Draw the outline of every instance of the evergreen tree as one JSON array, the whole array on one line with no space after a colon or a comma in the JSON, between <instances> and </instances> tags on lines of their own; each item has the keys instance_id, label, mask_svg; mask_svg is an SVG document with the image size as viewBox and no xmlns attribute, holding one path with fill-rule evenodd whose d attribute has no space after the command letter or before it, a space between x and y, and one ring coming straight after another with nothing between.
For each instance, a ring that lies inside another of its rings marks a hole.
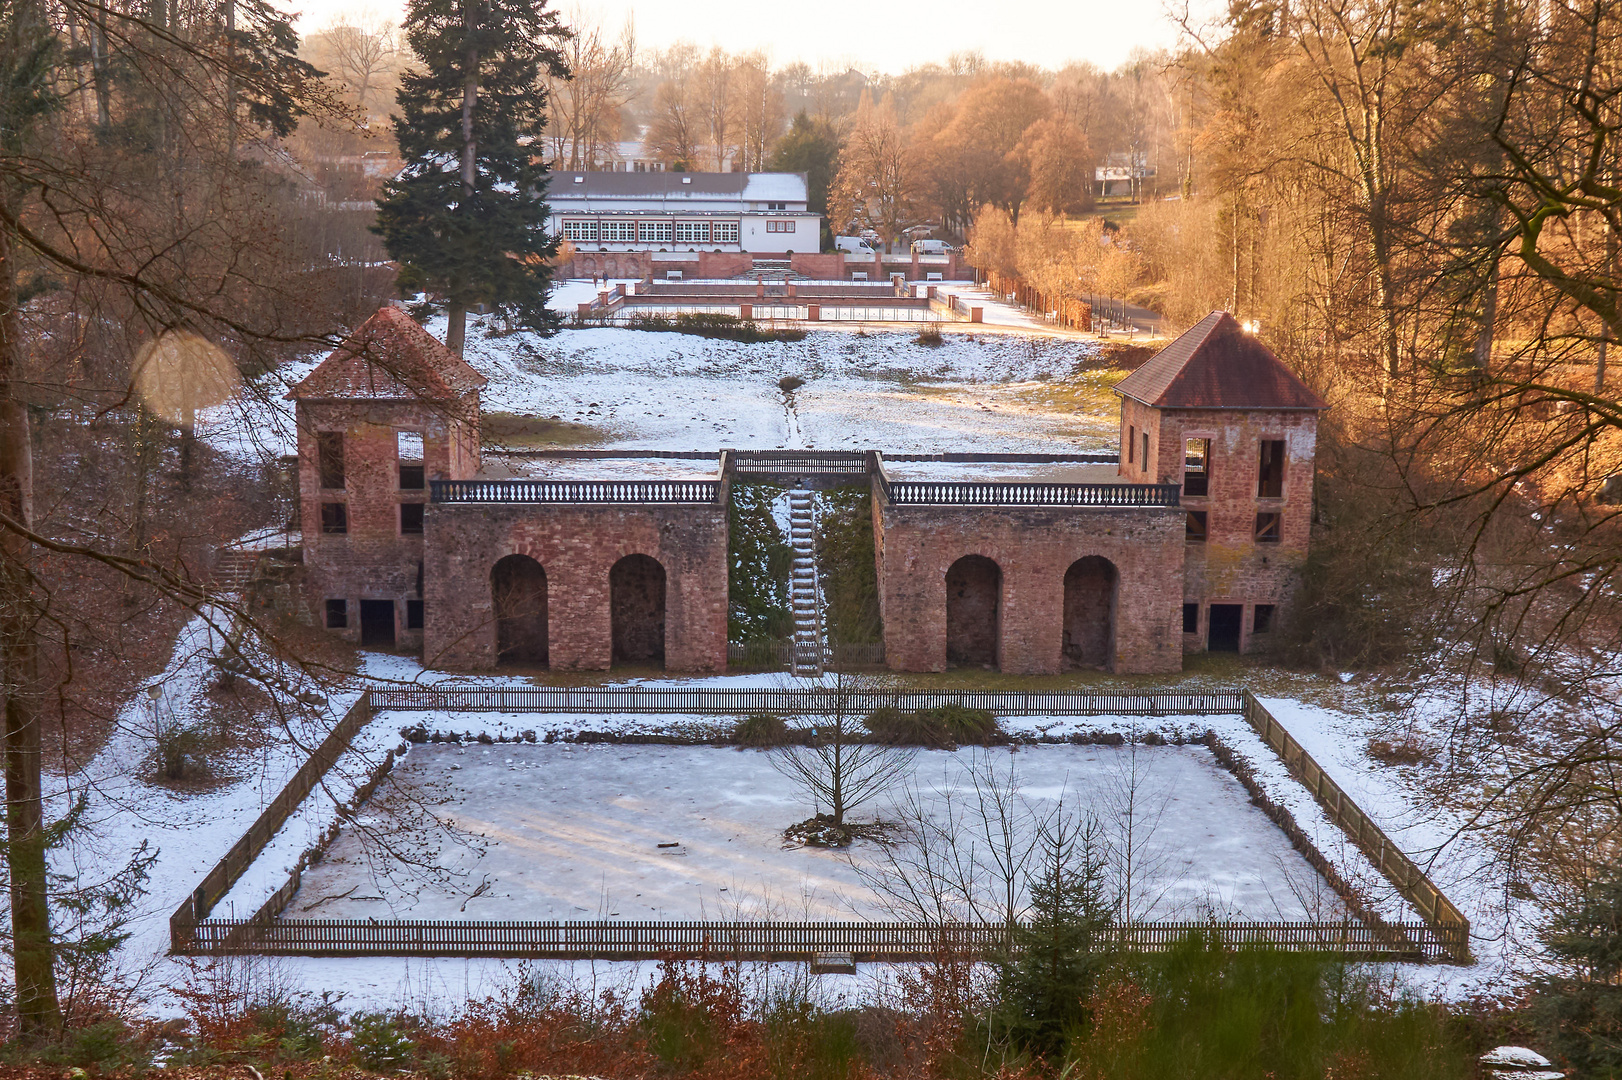
<instances>
[{"instance_id":1,"label":"evergreen tree","mask_svg":"<svg viewBox=\"0 0 1622 1080\"><path fill-rule=\"evenodd\" d=\"M557 321L545 304L551 274L545 260L556 252L556 240L545 235L547 176L543 160L546 96L544 76L567 77L567 68L555 43L564 32L542 0L411 0L405 23L408 41L424 68L402 77L396 135L407 165L379 200L377 230L401 268L400 287L408 293L425 289L442 297L448 308L447 346L462 353L467 307L478 302L493 305L502 316L537 330L548 330Z\"/></svg>"},{"instance_id":2,"label":"evergreen tree","mask_svg":"<svg viewBox=\"0 0 1622 1080\"><path fill-rule=\"evenodd\" d=\"M1594 884L1576 904L1556 917L1545 937L1549 954L1572 969L1571 977L1542 979L1538 984L1532 1010L1546 1033L1548 1051L1559 1063L1577 1068L1583 1076L1622 1076L1622 935L1622 875L1616 869Z\"/></svg>"},{"instance_id":3,"label":"evergreen tree","mask_svg":"<svg viewBox=\"0 0 1622 1080\"><path fill-rule=\"evenodd\" d=\"M829 186L837 172L840 148L838 138L831 124L824 120L812 120L803 109L796 116L789 130L780 140L771 160L771 168L776 171L806 173L808 184L808 210L826 215Z\"/></svg>"},{"instance_id":4,"label":"evergreen tree","mask_svg":"<svg viewBox=\"0 0 1622 1080\"><path fill-rule=\"evenodd\" d=\"M1001 1009L1008 1034L1016 1045L1044 1056L1062 1052L1069 1038L1087 1019L1087 1003L1106 961L1100 938L1116 912L1106 890L1107 859L1101 828L1096 819L1067 817L1062 813L1039 831L1040 874L1031 880L1029 920L1013 935L1014 955L1001 969Z\"/></svg>"}]
</instances>

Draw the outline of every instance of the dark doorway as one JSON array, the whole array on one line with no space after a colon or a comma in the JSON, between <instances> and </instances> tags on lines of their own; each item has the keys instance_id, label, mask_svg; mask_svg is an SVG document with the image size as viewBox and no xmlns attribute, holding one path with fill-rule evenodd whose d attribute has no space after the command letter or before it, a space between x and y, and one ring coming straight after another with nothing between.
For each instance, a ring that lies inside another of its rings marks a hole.
<instances>
[{"instance_id":1,"label":"dark doorway","mask_svg":"<svg viewBox=\"0 0 1622 1080\"><path fill-rule=\"evenodd\" d=\"M1063 638L1063 655L1068 665L1085 668L1108 668L1112 665L1118 572L1110 561L1099 556L1090 556L1073 562L1064 577Z\"/></svg>"},{"instance_id":2,"label":"dark doorway","mask_svg":"<svg viewBox=\"0 0 1622 1080\"><path fill-rule=\"evenodd\" d=\"M396 640L395 631L395 603L391 600L372 600L362 599L360 603L361 641L362 646L394 646Z\"/></svg>"},{"instance_id":3,"label":"dark doorway","mask_svg":"<svg viewBox=\"0 0 1622 1080\"><path fill-rule=\"evenodd\" d=\"M611 608L612 659L614 663L663 665L665 656L665 615L666 581L665 570L659 562L645 555L632 555L621 559L613 567L610 574Z\"/></svg>"},{"instance_id":4,"label":"dark doorway","mask_svg":"<svg viewBox=\"0 0 1622 1080\"><path fill-rule=\"evenodd\" d=\"M982 556L973 555L963 557L953 564L946 574L946 629L948 665L995 666L998 660L1000 589L1000 569L994 561Z\"/></svg>"},{"instance_id":5,"label":"dark doorway","mask_svg":"<svg viewBox=\"0 0 1622 1080\"><path fill-rule=\"evenodd\" d=\"M1240 647L1243 610L1243 605L1235 604L1212 604L1209 608L1209 626L1208 647L1209 651L1239 652Z\"/></svg>"},{"instance_id":6,"label":"dark doorway","mask_svg":"<svg viewBox=\"0 0 1622 1080\"><path fill-rule=\"evenodd\" d=\"M548 586L544 568L535 559L515 553L499 560L491 570L491 587L496 629L497 664L547 666L549 661Z\"/></svg>"}]
</instances>

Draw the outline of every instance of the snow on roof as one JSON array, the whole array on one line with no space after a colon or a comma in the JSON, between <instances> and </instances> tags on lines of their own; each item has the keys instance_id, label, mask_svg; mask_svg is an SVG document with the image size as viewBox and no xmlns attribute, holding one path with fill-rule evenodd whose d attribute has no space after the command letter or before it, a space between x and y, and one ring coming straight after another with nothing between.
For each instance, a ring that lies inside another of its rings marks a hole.
<instances>
[{"instance_id":1,"label":"snow on roof","mask_svg":"<svg viewBox=\"0 0 1622 1080\"><path fill-rule=\"evenodd\" d=\"M575 198L657 198L715 196L754 200L803 201L807 199L807 179L802 173L632 172L562 170L553 174L548 193L552 201Z\"/></svg>"},{"instance_id":2,"label":"snow on roof","mask_svg":"<svg viewBox=\"0 0 1622 1080\"><path fill-rule=\"evenodd\" d=\"M1324 410L1329 406L1299 380L1283 362L1227 312L1214 311L1119 383L1115 392L1155 408L1252 408Z\"/></svg>"},{"instance_id":3,"label":"snow on roof","mask_svg":"<svg viewBox=\"0 0 1622 1080\"><path fill-rule=\"evenodd\" d=\"M329 399L336 398L449 400L486 385L486 379L397 307L385 305L286 395L293 399Z\"/></svg>"}]
</instances>

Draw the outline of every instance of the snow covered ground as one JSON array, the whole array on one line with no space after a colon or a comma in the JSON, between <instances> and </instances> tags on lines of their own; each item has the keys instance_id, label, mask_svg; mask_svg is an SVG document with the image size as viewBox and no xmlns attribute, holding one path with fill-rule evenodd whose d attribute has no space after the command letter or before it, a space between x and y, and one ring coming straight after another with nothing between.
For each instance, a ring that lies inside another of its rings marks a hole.
<instances>
[{"instance_id":1,"label":"snow covered ground","mask_svg":"<svg viewBox=\"0 0 1622 1080\"><path fill-rule=\"evenodd\" d=\"M881 919L894 914L857 869L874 866L877 842L860 840L846 852L784 843L782 830L812 814L813 805L774 769L767 753L692 745L418 745L354 829L345 831L310 872L287 912L288 917L478 919ZM1041 813L1063 805L1098 817L1112 843L1122 831L1124 777L1136 763L1140 917L1160 919L1231 917L1263 920L1317 918L1327 890L1315 887L1316 875L1204 747L1065 746L918 753L908 781L937 821L952 808L943 799L970 797L969 771L979 766L1014 772L1023 795ZM899 818L883 797L857 817ZM451 828L418 826L426 809ZM407 864L396 852L401 849L428 866Z\"/></svg>"}]
</instances>

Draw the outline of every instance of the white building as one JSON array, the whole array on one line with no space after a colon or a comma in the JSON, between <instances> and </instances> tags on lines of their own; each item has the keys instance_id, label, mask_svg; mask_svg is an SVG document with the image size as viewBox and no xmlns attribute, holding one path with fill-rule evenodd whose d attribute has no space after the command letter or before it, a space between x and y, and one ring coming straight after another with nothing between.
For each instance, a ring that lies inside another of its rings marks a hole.
<instances>
[{"instance_id":1,"label":"white building","mask_svg":"<svg viewBox=\"0 0 1622 1080\"><path fill-rule=\"evenodd\" d=\"M818 252L822 216L807 209L807 177L802 173L559 172L553 173L547 196L552 210L548 230L583 251L736 251L771 254Z\"/></svg>"}]
</instances>

